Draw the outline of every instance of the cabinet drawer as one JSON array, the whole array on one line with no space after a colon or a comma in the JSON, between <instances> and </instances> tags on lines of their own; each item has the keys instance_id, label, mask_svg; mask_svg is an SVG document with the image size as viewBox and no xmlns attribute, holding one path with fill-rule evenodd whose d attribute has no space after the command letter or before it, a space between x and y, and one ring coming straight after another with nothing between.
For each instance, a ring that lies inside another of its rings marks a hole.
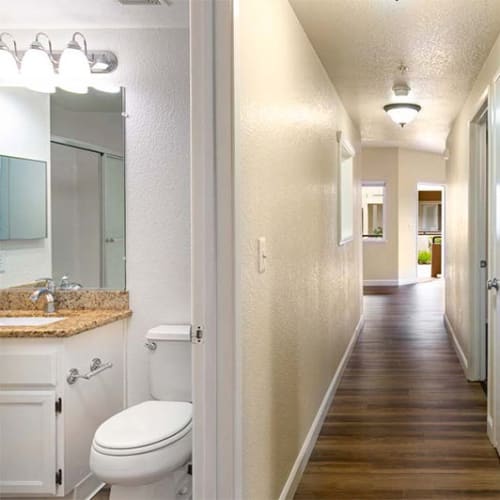
<instances>
[{"instance_id":1,"label":"cabinet drawer","mask_svg":"<svg viewBox=\"0 0 500 500\"><path fill-rule=\"evenodd\" d=\"M27 386L56 386L57 357L55 352L50 353L0 353L0 386L6 387Z\"/></svg>"}]
</instances>

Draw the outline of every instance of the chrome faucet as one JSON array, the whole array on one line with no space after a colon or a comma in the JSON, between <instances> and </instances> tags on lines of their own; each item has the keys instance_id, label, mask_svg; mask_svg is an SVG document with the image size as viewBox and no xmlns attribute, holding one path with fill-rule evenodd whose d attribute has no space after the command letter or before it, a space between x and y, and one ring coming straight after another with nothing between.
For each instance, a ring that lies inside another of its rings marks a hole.
<instances>
[{"instance_id":1,"label":"chrome faucet","mask_svg":"<svg viewBox=\"0 0 500 500\"><path fill-rule=\"evenodd\" d=\"M54 294L55 290L55 285L52 278L40 278L35 281L46 281L46 287L41 287L37 289L31 294L30 299L33 303L37 302L41 297L46 296L46 307L45 312L50 314L55 312Z\"/></svg>"},{"instance_id":2,"label":"chrome faucet","mask_svg":"<svg viewBox=\"0 0 500 500\"><path fill-rule=\"evenodd\" d=\"M45 288L50 292L51 292L53 295L56 290L56 286L54 281L53 278L49 277L46 277L42 278L38 278L34 281L38 283L41 282L45 282L45 286L40 288Z\"/></svg>"}]
</instances>

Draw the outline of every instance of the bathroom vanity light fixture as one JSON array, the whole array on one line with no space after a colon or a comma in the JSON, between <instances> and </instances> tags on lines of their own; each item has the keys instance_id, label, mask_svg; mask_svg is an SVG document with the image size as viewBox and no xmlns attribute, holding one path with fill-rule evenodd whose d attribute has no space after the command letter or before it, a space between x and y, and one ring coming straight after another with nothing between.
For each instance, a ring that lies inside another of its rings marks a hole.
<instances>
[{"instance_id":1,"label":"bathroom vanity light fixture","mask_svg":"<svg viewBox=\"0 0 500 500\"><path fill-rule=\"evenodd\" d=\"M13 37L8 33L4 32L0 34L0 78L2 82L6 82L10 84L15 82L18 77L18 61L19 61L16 42ZM11 38L13 48L11 52L4 38Z\"/></svg>"},{"instance_id":2,"label":"bathroom vanity light fixture","mask_svg":"<svg viewBox=\"0 0 500 500\"><path fill-rule=\"evenodd\" d=\"M67 46L62 52L53 51L51 41L47 33L39 32L26 52L18 54L17 45L11 34L5 33L0 33L0 81L4 84L18 84L39 92L50 93L55 92L57 86L69 92L86 94L89 86L94 86L93 82L94 74L104 74L112 72L117 68L118 62L116 55L109 51L89 51L87 47L87 40L81 32L75 32ZM103 91L116 92L117 86L104 81L95 84ZM12 50L6 43L5 38L12 39Z\"/></svg>"}]
</instances>

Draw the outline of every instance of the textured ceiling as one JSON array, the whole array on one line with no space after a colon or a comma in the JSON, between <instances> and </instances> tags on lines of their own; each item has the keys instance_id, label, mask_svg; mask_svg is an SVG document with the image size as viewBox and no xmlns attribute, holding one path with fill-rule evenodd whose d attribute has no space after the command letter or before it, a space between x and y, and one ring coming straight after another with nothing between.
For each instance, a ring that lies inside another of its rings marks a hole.
<instances>
[{"instance_id":1,"label":"textured ceiling","mask_svg":"<svg viewBox=\"0 0 500 500\"><path fill-rule=\"evenodd\" d=\"M122 5L116 0L0 0L0 30L29 28L38 29L75 28L110 28L187 27L189 17L188 0L170 0L161 5Z\"/></svg>"},{"instance_id":2,"label":"textured ceiling","mask_svg":"<svg viewBox=\"0 0 500 500\"><path fill-rule=\"evenodd\" d=\"M452 122L460 109L500 31L500 0L364 0L289 0L324 65L350 115L360 128L364 144L406 147L438 152L442 152ZM407 99L422 106L422 110L415 121L402 129L392 122L382 109L385 104L396 101L391 90L395 82L408 82L413 91ZM402 77L398 68L403 62L410 70Z\"/></svg>"}]
</instances>

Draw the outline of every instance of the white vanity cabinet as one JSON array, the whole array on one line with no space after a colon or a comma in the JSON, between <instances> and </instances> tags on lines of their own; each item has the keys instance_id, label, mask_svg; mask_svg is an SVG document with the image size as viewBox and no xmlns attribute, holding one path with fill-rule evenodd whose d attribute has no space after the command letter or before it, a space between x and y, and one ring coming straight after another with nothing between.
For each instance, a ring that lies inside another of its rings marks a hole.
<instances>
[{"instance_id":1,"label":"white vanity cabinet","mask_svg":"<svg viewBox=\"0 0 500 500\"><path fill-rule=\"evenodd\" d=\"M0 497L62 497L75 490L79 493L73 498L86 498L100 483L91 475L89 467L89 452L94 433L100 423L124 408L124 349L125 319L68 337L48 338L27 337L13 338L0 338ZM68 384L67 377L69 370L76 367L81 375L89 372L93 358L100 358L103 363L112 362L112 367L104 370L88 380L79 378L74 384Z\"/></svg>"}]
</instances>

